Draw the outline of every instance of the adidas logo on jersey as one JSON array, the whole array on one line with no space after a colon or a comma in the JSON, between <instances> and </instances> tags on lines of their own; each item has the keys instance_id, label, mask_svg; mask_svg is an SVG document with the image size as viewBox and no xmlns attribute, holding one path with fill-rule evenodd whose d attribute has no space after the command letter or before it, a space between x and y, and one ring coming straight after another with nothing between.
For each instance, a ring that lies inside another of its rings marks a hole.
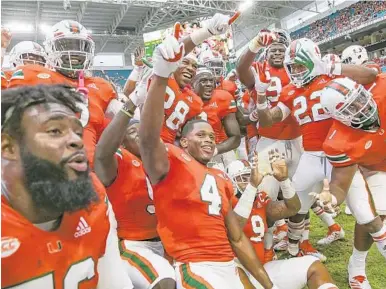
<instances>
[{"instance_id":1,"label":"adidas logo on jersey","mask_svg":"<svg viewBox=\"0 0 386 289\"><path fill-rule=\"evenodd\" d=\"M80 220L76 229L76 231L74 235L75 238L77 238L91 232L91 228L84 219L83 217L80 217Z\"/></svg>"},{"instance_id":2,"label":"adidas logo on jersey","mask_svg":"<svg viewBox=\"0 0 386 289\"><path fill-rule=\"evenodd\" d=\"M192 103L193 103L193 97L191 96L187 96L188 101Z\"/></svg>"},{"instance_id":3,"label":"adidas logo on jersey","mask_svg":"<svg viewBox=\"0 0 386 289\"><path fill-rule=\"evenodd\" d=\"M216 102L213 103L209 105L211 107L218 108L218 106Z\"/></svg>"}]
</instances>

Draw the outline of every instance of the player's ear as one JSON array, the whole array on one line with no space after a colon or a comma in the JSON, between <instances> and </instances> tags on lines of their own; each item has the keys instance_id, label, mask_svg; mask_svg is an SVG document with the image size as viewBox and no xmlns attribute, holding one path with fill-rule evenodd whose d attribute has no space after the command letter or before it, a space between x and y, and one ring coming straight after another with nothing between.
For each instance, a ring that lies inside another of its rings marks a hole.
<instances>
[{"instance_id":1,"label":"player's ear","mask_svg":"<svg viewBox=\"0 0 386 289\"><path fill-rule=\"evenodd\" d=\"M186 137L181 137L180 142L180 146L184 149L188 147L188 141Z\"/></svg>"},{"instance_id":2,"label":"player's ear","mask_svg":"<svg viewBox=\"0 0 386 289\"><path fill-rule=\"evenodd\" d=\"M14 161L18 159L19 151L19 147L15 139L13 138L9 135L5 133L1 133L1 154L3 159L11 161Z\"/></svg>"}]
</instances>

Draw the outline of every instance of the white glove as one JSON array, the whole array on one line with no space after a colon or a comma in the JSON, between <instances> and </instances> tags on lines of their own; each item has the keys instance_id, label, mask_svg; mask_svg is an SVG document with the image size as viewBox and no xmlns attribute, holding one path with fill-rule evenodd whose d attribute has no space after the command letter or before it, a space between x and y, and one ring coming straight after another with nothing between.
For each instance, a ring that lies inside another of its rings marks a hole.
<instances>
[{"instance_id":1,"label":"white glove","mask_svg":"<svg viewBox=\"0 0 386 289\"><path fill-rule=\"evenodd\" d=\"M271 43L277 39L277 34L268 30L261 30L256 37L251 40L249 44L249 48L251 52L256 53L260 50L260 48L269 46Z\"/></svg>"},{"instance_id":2,"label":"white glove","mask_svg":"<svg viewBox=\"0 0 386 289\"><path fill-rule=\"evenodd\" d=\"M331 75L332 73L332 62L328 61L329 62L323 62L321 58L316 55L316 53L308 53L304 51L305 52L300 51L298 56L295 57L295 63L301 64L307 67L310 71L314 70L315 75Z\"/></svg>"},{"instance_id":3,"label":"white glove","mask_svg":"<svg viewBox=\"0 0 386 289\"><path fill-rule=\"evenodd\" d=\"M144 68L141 80L137 83L137 85L135 89L129 96L130 99L133 103L137 107L141 105L145 102L147 94L147 90L148 82L149 78L153 75L153 71L151 68L145 67L147 68Z\"/></svg>"},{"instance_id":4,"label":"white glove","mask_svg":"<svg viewBox=\"0 0 386 289\"><path fill-rule=\"evenodd\" d=\"M217 35L224 34L229 27L230 27L229 22L230 18L229 16L218 13L216 13L213 17L206 22L206 25L204 25L205 29L206 27L212 35Z\"/></svg>"},{"instance_id":5,"label":"white glove","mask_svg":"<svg viewBox=\"0 0 386 289\"><path fill-rule=\"evenodd\" d=\"M153 66L154 64L153 70L154 74L161 77L167 78L180 66L182 59L184 55L184 47L183 43L179 43L174 36L169 35L165 39L161 44L157 46L153 54Z\"/></svg>"},{"instance_id":6,"label":"white glove","mask_svg":"<svg viewBox=\"0 0 386 289\"><path fill-rule=\"evenodd\" d=\"M271 81L270 76L267 72L266 74L266 61L263 66L263 67L258 66L260 65L256 65L258 70L257 72L253 66L251 69L253 73L255 81L255 88L257 92L261 94L265 93L269 86Z\"/></svg>"}]
</instances>

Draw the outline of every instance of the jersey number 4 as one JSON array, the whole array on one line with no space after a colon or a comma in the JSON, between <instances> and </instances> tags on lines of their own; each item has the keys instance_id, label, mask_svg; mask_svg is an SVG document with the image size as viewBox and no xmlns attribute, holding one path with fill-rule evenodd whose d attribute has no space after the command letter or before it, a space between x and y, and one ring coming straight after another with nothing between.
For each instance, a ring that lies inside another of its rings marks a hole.
<instances>
[{"instance_id":1,"label":"jersey number 4","mask_svg":"<svg viewBox=\"0 0 386 289\"><path fill-rule=\"evenodd\" d=\"M63 280L63 289L77 289L82 281L89 280L95 276L95 270L94 272L95 265L94 260L90 257L70 266ZM40 277L35 278L29 281L26 281L21 284L10 287L8 289L55 289L55 282L54 275L52 272Z\"/></svg>"},{"instance_id":2,"label":"jersey number 4","mask_svg":"<svg viewBox=\"0 0 386 289\"><path fill-rule=\"evenodd\" d=\"M294 111L294 115L300 125L307 124L305 123L315 122L323 120L330 118L330 116L329 115L325 113L319 100L320 96L321 96L321 91L316 91L311 94L310 99L311 100L313 100L318 99L318 102L313 104L311 108L311 113L310 113L306 113L308 108L308 105L307 100L305 96L300 96L294 99L293 102L293 106L298 108ZM311 118L310 114L313 116Z\"/></svg>"},{"instance_id":3,"label":"jersey number 4","mask_svg":"<svg viewBox=\"0 0 386 289\"><path fill-rule=\"evenodd\" d=\"M222 201L217 186L214 176L207 174L201 187L200 192L202 201L203 201L209 204L208 207L208 213L211 215L220 215Z\"/></svg>"}]
</instances>

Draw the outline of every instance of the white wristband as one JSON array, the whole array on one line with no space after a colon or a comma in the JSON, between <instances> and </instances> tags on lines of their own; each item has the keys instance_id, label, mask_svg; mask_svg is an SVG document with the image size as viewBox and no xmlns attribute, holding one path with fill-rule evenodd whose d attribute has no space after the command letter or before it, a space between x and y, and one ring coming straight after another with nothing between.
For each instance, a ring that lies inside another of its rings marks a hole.
<instances>
[{"instance_id":1,"label":"white wristband","mask_svg":"<svg viewBox=\"0 0 386 289\"><path fill-rule=\"evenodd\" d=\"M294 187L293 188L292 183L289 179L285 179L287 180L280 182L280 187L282 191L283 197L286 199L291 199L296 193Z\"/></svg>"},{"instance_id":2,"label":"white wristband","mask_svg":"<svg viewBox=\"0 0 386 289\"><path fill-rule=\"evenodd\" d=\"M136 82L139 80L140 73L142 68L141 68L137 66L135 66L133 70L129 76L129 80Z\"/></svg>"},{"instance_id":3,"label":"white wristband","mask_svg":"<svg viewBox=\"0 0 386 289\"><path fill-rule=\"evenodd\" d=\"M257 54L261 48L261 45L260 47L257 43L256 45L257 41L252 40L251 42L250 40L248 47L251 52Z\"/></svg>"},{"instance_id":4,"label":"white wristband","mask_svg":"<svg viewBox=\"0 0 386 289\"><path fill-rule=\"evenodd\" d=\"M340 63L334 63L334 69L332 69L332 75L341 75L342 71L342 64Z\"/></svg>"},{"instance_id":5,"label":"white wristband","mask_svg":"<svg viewBox=\"0 0 386 289\"><path fill-rule=\"evenodd\" d=\"M257 103L256 106L257 110L264 110L268 108L268 103L267 101L263 103Z\"/></svg>"},{"instance_id":6,"label":"white wristband","mask_svg":"<svg viewBox=\"0 0 386 289\"><path fill-rule=\"evenodd\" d=\"M190 37L192 41L196 46L201 44L204 41L212 36L213 36L209 31L207 28L202 28L195 30L191 35L190 33Z\"/></svg>"},{"instance_id":7,"label":"white wristband","mask_svg":"<svg viewBox=\"0 0 386 289\"><path fill-rule=\"evenodd\" d=\"M246 219L248 219L251 213L253 206L253 205L257 191L257 188L256 188L250 184L248 184L246 188L242 194L234 209L234 212L238 215Z\"/></svg>"}]
</instances>

